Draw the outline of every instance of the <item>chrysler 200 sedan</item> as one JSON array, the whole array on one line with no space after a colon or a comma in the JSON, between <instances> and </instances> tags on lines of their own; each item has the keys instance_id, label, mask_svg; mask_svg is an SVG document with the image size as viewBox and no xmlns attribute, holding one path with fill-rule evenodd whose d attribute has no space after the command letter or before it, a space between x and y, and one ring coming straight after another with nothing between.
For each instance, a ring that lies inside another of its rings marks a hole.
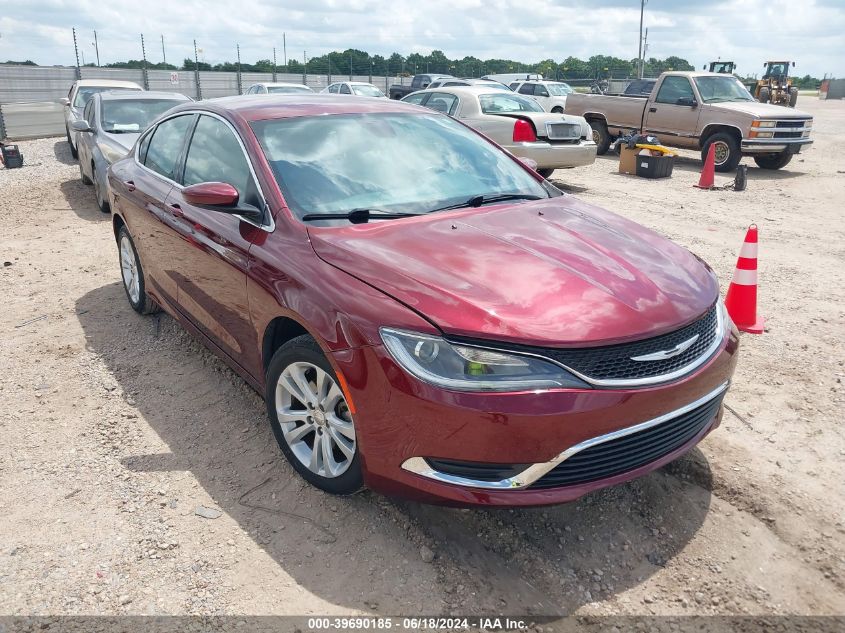
<instances>
[{"instance_id":1,"label":"chrysler 200 sedan","mask_svg":"<svg viewBox=\"0 0 845 633\"><path fill-rule=\"evenodd\" d=\"M140 137L131 156L113 164L109 172L114 227L123 282L130 306L142 315L163 308L264 395L270 421L282 452L302 477L327 492L346 495L366 486L380 492L453 505L539 505L570 501L590 491L640 476L684 454L720 423L723 399L735 366L739 337L724 309L712 269L687 250L630 221L560 192L527 166L476 131L443 114L393 101L324 95L227 98L177 106Z\"/></svg>"}]
</instances>

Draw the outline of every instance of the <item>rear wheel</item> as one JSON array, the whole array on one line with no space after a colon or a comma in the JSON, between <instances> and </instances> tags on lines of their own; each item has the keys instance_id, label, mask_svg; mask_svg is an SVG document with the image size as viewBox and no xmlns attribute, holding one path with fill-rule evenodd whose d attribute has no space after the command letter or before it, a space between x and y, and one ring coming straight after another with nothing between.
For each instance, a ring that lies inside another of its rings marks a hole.
<instances>
[{"instance_id":1,"label":"rear wheel","mask_svg":"<svg viewBox=\"0 0 845 633\"><path fill-rule=\"evenodd\" d=\"M707 138L702 148L701 156L703 161L706 161L710 147L714 146L715 171L722 172L727 172L735 170L741 159L741 153L738 141L733 135L726 132L719 132Z\"/></svg>"},{"instance_id":2,"label":"rear wheel","mask_svg":"<svg viewBox=\"0 0 845 633\"><path fill-rule=\"evenodd\" d=\"M769 88L765 87L760 89L759 96L759 101L762 103L767 103L770 101L771 95Z\"/></svg>"},{"instance_id":3,"label":"rear wheel","mask_svg":"<svg viewBox=\"0 0 845 633\"><path fill-rule=\"evenodd\" d=\"M798 91L797 87L791 87L789 90L789 107L793 108L796 106L798 97Z\"/></svg>"},{"instance_id":4,"label":"rear wheel","mask_svg":"<svg viewBox=\"0 0 845 633\"><path fill-rule=\"evenodd\" d=\"M604 155L609 149L611 141L608 129L604 121L600 120L590 120L589 123L592 130L592 140L597 144L597 155Z\"/></svg>"},{"instance_id":5,"label":"rear wheel","mask_svg":"<svg viewBox=\"0 0 845 633\"><path fill-rule=\"evenodd\" d=\"M71 154L74 159L78 159L78 152L73 143L70 135L69 130L66 126L66 135L67 141L70 147Z\"/></svg>"},{"instance_id":6,"label":"rear wheel","mask_svg":"<svg viewBox=\"0 0 845 633\"><path fill-rule=\"evenodd\" d=\"M132 308L140 314L151 314L159 311L159 306L145 293L145 279L142 267L132 239L126 227L121 225L118 235L118 245L122 279L127 298Z\"/></svg>"},{"instance_id":7,"label":"rear wheel","mask_svg":"<svg viewBox=\"0 0 845 633\"><path fill-rule=\"evenodd\" d=\"M558 114L562 114L564 111L562 107L558 106L557 106L553 108L552 108L551 112L554 113Z\"/></svg>"},{"instance_id":8,"label":"rear wheel","mask_svg":"<svg viewBox=\"0 0 845 633\"><path fill-rule=\"evenodd\" d=\"M95 167L92 163L92 178L94 186L95 195L98 207L103 213L110 213L110 204L101 184Z\"/></svg>"},{"instance_id":9,"label":"rear wheel","mask_svg":"<svg viewBox=\"0 0 845 633\"><path fill-rule=\"evenodd\" d=\"M364 486L358 449L355 422L334 370L312 336L302 335L284 344L276 351L268 367L265 398L273 432L282 451L295 470L309 483L331 494L346 495L356 492Z\"/></svg>"},{"instance_id":10,"label":"rear wheel","mask_svg":"<svg viewBox=\"0 0 845 633\"><path fill-rule=\"evenodd\" d=\"M542 177L547 179L553 174L555 170L551 168L545 168L541 169L537 169L537 171Z\"/></svg>"},{"instance_id":11,"label":"rear wheel","mask_svg":"<svg viewBox=\"0 0 845 633\"><path fill-rule=\"evenodd\" d=\"M755 162L762 169L776 170L785 167L791 160L793 155L785 152L771 155L757 156L753 157Z\"/></svg>"}]
</instances>

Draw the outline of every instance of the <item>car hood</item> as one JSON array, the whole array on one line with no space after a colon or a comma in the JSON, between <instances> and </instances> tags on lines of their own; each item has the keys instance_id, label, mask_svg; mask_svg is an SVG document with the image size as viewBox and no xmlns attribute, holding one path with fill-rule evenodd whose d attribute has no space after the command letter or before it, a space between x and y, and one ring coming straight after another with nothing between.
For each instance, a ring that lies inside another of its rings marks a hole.
<instances>
[{"instance_id":1,"label":"car hood","mask_svg":"<svg viewBox=\"0 0 845 633\"><path fill-rule=\"evenodd\" d=\"M765 103L753 102L726 102L722 103L710 104L714 108L732 112L737 112L750 115L758 118L773 119L794 119L799 118L803 119L812 118L812 115L795 109Z\"/></svg>"},{"instance_id":2,"label":"car hood","mask_svg":"<svg viewBox=\"0 0 845 633\"><path fill-rule=\"evenodd\" d=\"M127 153L133 147L135 142L139 137L141 133L124 133L116 134L104 132L103 137L107 139L110 145L117 149L119 148L125 150Z\"/></svg>"},{"instance_id":3,"label":"car hood","mask_svg":"<svg viewBox=\"0 0 845 633\"><path fill-rule=\"evenodd\" d=\"M534 345L574 345L607 344L651 336L672 330L699 318L718 298L718 283L707 265L687 250L637 224L568 196L545 200L459 211L406 219L340 227L308 227L313 247L319 257L409 306L448 334Z\"/></svg>"}]
</instances>

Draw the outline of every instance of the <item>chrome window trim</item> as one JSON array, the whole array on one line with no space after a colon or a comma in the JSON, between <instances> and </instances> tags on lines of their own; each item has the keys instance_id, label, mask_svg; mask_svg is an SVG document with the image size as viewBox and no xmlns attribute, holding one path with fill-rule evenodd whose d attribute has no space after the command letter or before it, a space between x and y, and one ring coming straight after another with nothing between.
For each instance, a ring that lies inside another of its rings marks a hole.
<instances>
[{"instance_id":1,"label":"chrome window trim","mask_svg":"<svg viewBox=\"0 0 845 633\"><path fill-rule=\"evenodd\" d=\"M134 146L132 154L135 164L154 176L177 187L180 191L184 190L184 186L163 175L148 168L138 160L138 152L142 139L155 130L164 122L183 115L199 115L208 116L220 120L231 130L239 144L246 160L260 197L269 220L268 224L259 224L240 215L230 214L234 217L244 222L269 233L275 230L275 221L251 160L240 135L231 123L223 117L213 112L195 109L190 109L177 112L165 118L160 120L140 137ZM184 159L187 160L187 153Z\"/></svg>"},{"instance_id":2,"label":"chrome window trim","mask_svg":"<svg viewBox=\"0 0 845 633\"><path fill-rule=\"evenodd\" d=\"M431 467L423 457L413 457L404 461L400 467L405 470L442 483L491 490L508 490L523 489L534 483L567 459L586 449L651 428L686 413L715 399L726 391L731 382L727 381L710 392L685 406L644 422L585 440L567 449L550 461L534 464L513 477L491 482L471 479L438 471Z\"/></svg>"}]
</instances>

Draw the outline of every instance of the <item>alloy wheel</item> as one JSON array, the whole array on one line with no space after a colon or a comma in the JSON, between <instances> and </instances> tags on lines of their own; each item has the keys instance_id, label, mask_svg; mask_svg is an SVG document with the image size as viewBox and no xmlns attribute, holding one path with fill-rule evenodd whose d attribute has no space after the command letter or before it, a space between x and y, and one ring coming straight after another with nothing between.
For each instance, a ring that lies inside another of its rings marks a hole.
<instances>
[{"instance_id":1,"label":"alloy wheel","mask_svg":"<svg viewBox=\"0 0 845 633\"><path fill-rule=\"evenodd\" d=\"M140 299L139 273L134 249L128 237L123 235L120 241L120 260L123 283L130 298L133 304L137 304Z\"/></svg>"},{"instance_id":2,"label":"alloy wheel","mask_svg":"<svg viewBox=\"0 0 845 633\"><path fill-rule=\"evenodd\" d=\"M354 423L342 391L331 375L316 365L306 362L294 362L287 366L280 375L276 385L275 400L276 411L283 436L289 448L299 461L313 473L326 478L338 477L347 471L355 457L356 437Z\"/></svg>"},{"instance_id":3,"label":"alloy wheel","mask_svg":"<svg viewBox=\"0 0 845 633\"><path fill-rule=\"evenodd\" d=\"M714 151L714 161L716 165L722 165L729 159L730 149L726 142L720 141L716 141L713 143Z\"/></svg>"}]
</instances>

